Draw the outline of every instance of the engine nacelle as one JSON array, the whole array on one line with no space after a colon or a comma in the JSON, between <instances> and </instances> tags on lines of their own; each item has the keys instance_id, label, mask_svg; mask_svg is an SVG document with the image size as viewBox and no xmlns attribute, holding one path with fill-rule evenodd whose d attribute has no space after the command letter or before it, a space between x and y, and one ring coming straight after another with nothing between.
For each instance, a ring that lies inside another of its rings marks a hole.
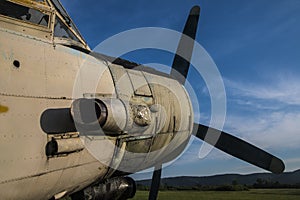
<instances>
[{"instance_id":1,"label":"engine nacelle","mask_svg":"<svg viewBox=\"0 0 300 200\"><path fill-rule=\"evenodd\" d=\"M104 135L114 138L116 140L115 145L108 147L116 153L112 159L111 164L113 168L124 172L133 173L154 166L156 162L165 163L171 161L179 155L186 146L191 135L193 124L193 111L191 102L188 93L179 82L171 78L137 70L124 69L123 67L111 64L108 68L106 75L101 77L99 83L99 88L112 88L113 92L99 90L95 91L89 90L82 94L81 98L75 99L69 108L55 108L46 110L41 117L41 128L48 134L58 134L72 132L79 132L80 138L96 138L84 144L90 146L85 146L96 159L101 159L105 155L92 147L100 140L105 140L107 137L100 137ZM52 148L55 155L61 149L64 151L70 147L63 147L57 148Z\"/></svg>"}]
</instances>

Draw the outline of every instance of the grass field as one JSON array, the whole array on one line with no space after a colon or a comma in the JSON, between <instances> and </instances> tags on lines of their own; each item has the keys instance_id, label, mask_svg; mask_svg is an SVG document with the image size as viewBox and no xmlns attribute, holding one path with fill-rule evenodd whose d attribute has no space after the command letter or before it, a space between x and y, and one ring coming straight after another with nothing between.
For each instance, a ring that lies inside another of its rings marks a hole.
<instances>
[{"instance_id":1,"label":"grass field","mask_svg":"<svg viewBox=\"0 0 300 200\"><path fill-rule=\"evenodd\" d=\"M300 200L300 189L254 189L247 191L234 191L230 192L202 191L196 192L198 191L163 191L159 192L158 200ZM134 200L148 200L148 191L137 191L136 195Z\"/></svg>"}]
</instances>

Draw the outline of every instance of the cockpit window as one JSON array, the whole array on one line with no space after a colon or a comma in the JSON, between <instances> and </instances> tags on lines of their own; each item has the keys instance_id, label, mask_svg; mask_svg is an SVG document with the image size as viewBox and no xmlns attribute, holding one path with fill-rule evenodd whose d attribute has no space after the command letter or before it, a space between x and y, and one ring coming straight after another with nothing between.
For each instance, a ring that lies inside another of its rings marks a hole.
<instances>
[{"instance_id":1,"label":"cockpit window","mask_svg":"<svg viewBox=\"0 0 300 200\"><path fill-rule=\"evenodd\" d=\"M78 38L74 35L66 25L58 18L56 18L55 26L54 31L54 36L57 37L65 38L69 38L78 42L79 42Z\"/></svg>"},{"instance_id":2,"label":"cockpit window","mask_svg":"<svg viewBox=\"0 0 300 200\"><path fill-rule=\"evenodd\" d=\"M64 8L61 4L60 1L56 0L52 0L52 2L58 12L60 13L64 20L67 24L69 26L75 31L78 36L82 37L80 33L75 25L72 21L70 17Z\"/></svg>"},{"instance_id":3,"label":"cockpit window","mask_svg":"<svg viewBox=\"0 0 300 200\"><path fill-rule=\"evenodd\" d=\"M6 16L34 24L43 26L48 27L49 21L49 15L46 14L36 9L31 8L21 5L16 4L5 0L0 0L0 14Z\"/></svg>"},{"instance_id":4,"label":"cockpit window","mask_svg":"<svg viewBox=\"0 0 300 200\"><path fill-rule=\"evenodd\" d=\"M36 36L45 38L50 39L55 43L67 46L81 50L85 50L89 51L90 49L83 38L70 17L64 8L59 0L0 0L0 10L1 22L9 24L10 28L17 31L21 31L20 30L19 26L23 27L22 32L23 33L31 34ZM12 19L14 21L12 24Z\"/></svg>"}]
</instances>

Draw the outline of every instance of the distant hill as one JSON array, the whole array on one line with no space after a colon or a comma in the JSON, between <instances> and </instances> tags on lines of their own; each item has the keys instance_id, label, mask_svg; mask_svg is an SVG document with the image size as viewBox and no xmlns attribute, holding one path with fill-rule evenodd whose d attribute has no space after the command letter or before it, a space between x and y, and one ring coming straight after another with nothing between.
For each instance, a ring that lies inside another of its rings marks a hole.
<instances>
[{"instance_id":1,"label":"distant hill","mask_svg":"<svg viewBox=\"0 0 300 200\"><path fill-rule=\"evenodd\" d=\"M188 177L184 176L182 177L162 178L162 185L166 185L174 187L187 187L200 186L198 185L205 186L231 185L234 182L238 184L245 185L252 185L256 183L258 179L265 180L273 183L277 182L281 184L296 185L300 185L300 170L292 172L287 172L279 175L268 173L258 173L246 175L232 174L217 175L213 176L199 177ZM137 182L138 185L149 186L151 185L151 180L142 180Z\"/></svg>"}]
</instances>

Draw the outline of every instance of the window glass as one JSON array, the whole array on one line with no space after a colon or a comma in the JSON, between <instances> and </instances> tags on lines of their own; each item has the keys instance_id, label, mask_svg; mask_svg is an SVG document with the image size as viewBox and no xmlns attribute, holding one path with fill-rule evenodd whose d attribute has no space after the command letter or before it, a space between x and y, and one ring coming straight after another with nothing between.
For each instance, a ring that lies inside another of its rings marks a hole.
<instances>
[{"instance_id":1,"label":"window glass","mask_svg":"<svg viewBox=\"0 0 300 200\"><path fill-rule=\"evenodd\" d=\"M49 22L49 15L45 14L38 10L24 6L20 5L4 0L0 0L0 14L20 20L47 27Z\"/></svg>"},{"instance_id":2,"label":"window glass","mask_svg":"<svg viewBox=\"0 0 300 200\"><path fill-rule=\"evenodd\" d=\"M54 31L54 35L55 37L68 38L76 41L79 42L78 38L74 35L66 25L57 17L56 18L56 19Z\"/></svg>"},{"instance_id":3,"label":"window glass","mask_svg":"<svg viewBox=\"0 0 300 200\"><path fill-rule=\"evenodd\" d=\"M69 26L80 36L81 36L80 33L73 22L72 21L70 17L62 5L59 0L52 0L52 2L57 11L61 14L64 20L68 25Z\"/></svg>"}]
</instances>

